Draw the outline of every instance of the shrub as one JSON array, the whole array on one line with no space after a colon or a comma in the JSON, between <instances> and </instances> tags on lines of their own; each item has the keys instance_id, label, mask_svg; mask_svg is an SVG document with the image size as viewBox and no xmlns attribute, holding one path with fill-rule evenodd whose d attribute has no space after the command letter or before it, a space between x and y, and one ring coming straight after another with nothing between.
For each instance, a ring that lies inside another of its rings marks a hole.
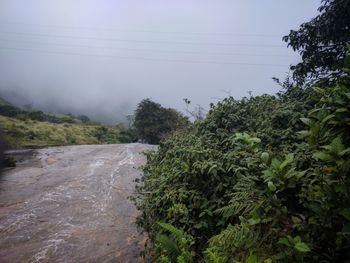
<instances>
[{"instance_id":1,"label":"shrub","mask_svg":"<svg viewBox=\"0 0 350 263\"><path fill-rule=\"evenodd\" d=\"M144 175L137 187L136 204L140 212L137 222L149 235L152 252L159 250L158 234L165 232L159 227L158 222L166 222L184 233L193 237L189 250L195 262L312 262L344 262L350 259L350 121L350 76L343 76L334 87L321 89L317 87L299 91L305 93L302 100L294 98L295 93L281 93L277 96L265 95L238 100L228 98L212 107L206 119L198 123L191 132L178 132L160 143L159 150L147 153L147 163L144 168ZM160 262L180 262L178 259L163 253Z\"/></svg>"}]
</instances>

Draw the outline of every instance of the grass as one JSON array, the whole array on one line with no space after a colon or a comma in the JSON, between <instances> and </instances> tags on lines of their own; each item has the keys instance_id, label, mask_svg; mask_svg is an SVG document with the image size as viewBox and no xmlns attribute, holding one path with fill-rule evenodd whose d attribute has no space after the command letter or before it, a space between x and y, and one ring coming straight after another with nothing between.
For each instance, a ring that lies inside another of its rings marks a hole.
<instances>
[{"instance_id":1,"label":"grass","mask_svg":"<svg viewBox=\"0 0 350 263\"><path fill-rule=\"evenodd\" d=\"M90 144L100 144L117 143L119 142L118 138L120 133L119 129L111 126L80 124L71 124L69 123L57 124L45 122L41 122L32 120L21 120L4 116L0 116L0 128L4 131L6 140L13 148L28 147L39 147L48 146L67 145Z\"/></svg>"}]
</instances>

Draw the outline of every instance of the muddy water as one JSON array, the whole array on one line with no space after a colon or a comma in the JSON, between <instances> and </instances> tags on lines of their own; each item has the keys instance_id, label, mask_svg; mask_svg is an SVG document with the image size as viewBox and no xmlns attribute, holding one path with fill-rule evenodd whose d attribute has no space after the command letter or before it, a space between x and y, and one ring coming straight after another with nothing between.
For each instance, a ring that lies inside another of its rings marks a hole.
<instances>
[{"instance_id":1,"label":"muddy water","mask_svg":"<svg viewBox=\"0 0 350 263\"><path fill-rule=\"evenodd\" d=\"M152 147L141 144L127 144L122 145L78 146L56 147L37 150L30 153L33 157L28 161L20 162L17 168L7 171L0 177L0 262L139 262L138 255L141 250L144 237L139 234L133 222L137 212L127 197L133 193L134 189L133 180L141 175L137 168L145 162L144 158L141 152Z\"/></svg>"}]
</instances>

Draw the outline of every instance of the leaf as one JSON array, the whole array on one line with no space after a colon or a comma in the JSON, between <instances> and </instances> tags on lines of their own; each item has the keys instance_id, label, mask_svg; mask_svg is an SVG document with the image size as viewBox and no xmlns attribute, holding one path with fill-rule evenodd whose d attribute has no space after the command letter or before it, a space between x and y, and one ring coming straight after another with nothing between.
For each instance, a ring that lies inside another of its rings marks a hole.
<instances>
[{"instance_id":1,"label":"leaf","mask_svg":"<svg viewBox=\"0 0 350 263\"><path fill-rule=\"evenodd\" d=\"M196 225L195 223L194 228L199 229L200 229L204 226L200 223L197 224Z\"/></svg>"},{"instance_id":2,"label":"leaf","mask_svg":"<svg viewBox=\"0 0 350 263\"><path fill-rule=\"evenodd\" d=\"M299 171L301 172L296 172L296 176L298 179L304 176L307 171Z\"/></svg>"},{"instance_id":3,"label":"leaf","mask_svg":"<svg viewBox=\"0 0 350 263\"><path fill-rule=\"evenodd\" d=\"M272 181L270 181L269 180L268 185L269 190L273 192L276 191L276 187Z\"/></svg>"},{"instance_id":4,"label":"leaf","mask_svg":"<svg viewBox=\"0 0 350 263\"><path fill-rule=\"evenodd\" d=\"M350 208L347 208L343 209L343 210L339 212L339 214L346 218L346 219L350 221Z\"/></svg>"},{"instance_id":5,"label":"leaf","mask_svg":"<svg viewBox=\"0 0 350 263\"><path fill-rule=\"evenodd\" d=\"M290 241L286 238L284 236L282 239L281 237L278 241L278 244L282 244L287 246L290 247L291 245Z\"/></svg>"},{"instance_id":6,"label":"leaf","mask_svg":"<svg viewBox=\"0 0 350 263\"><path fill-rule=\"evenodd\" d=\"M201 217L205 215L206 214L205 210L203 213L202 211L199 215L199 217Z\"/></svg>"},{"instance_id":7,"label":"leaf","mask_svg":"<svg viewBox=\"0 0 350 263\"><path fill-rule=\"evenodd\" d=\"M287 155L285 160L281 163L279 168L282 170L288 165L293 162L294 158L294 154L291 153Z\"/></svg>"},{"instance_id":8,"label":"leaf","mask_svg":"<svg viewBox=\"0 0 350 263\"><path fill-rule=\"evenodd\" d=\"M349 148L345 148L347 149L341 151L339 154L341 156L346 155L344 154L350 153L350 146Z\"/></svg>"},{"instance_id":9,"label":"leaf","mask_svg":"<svg viewBox=\"0 0 350 263\"><path fill-rule=\"evenodd\" d=\"M311 251L311 250L307 244L303 242L297 242L294 247L297 251L304 253Z\"/></svg>"},{"instance_id":10,"label":"leaf","mask_svg":"<svg viewBox=\"0 0 350 263\"><path fill-rule=\"evenodd\" d=\"M265 178L269 178L269 179L274 177L274 175L273 171L269 170L264 170L263 173L265 177Z\"/></svg>"},{"instance_id":11,"label":"leaf","mask_svg":"<svg viewBox=\"0 0 350 263\"><path fill-rule=\"evenodd\" d=\"M329 115L322 120L322 123L325 123L329 120L335 117L335 115L331 114Z\"/></svg>"},{"instance_id":12,"label":"leaf","mask_svg":"<svg viewBox=\"0 0 350 263\"><path fill-rule=\"evenodd\" d=\"M313 158L316 159L326 162L329 162L333 160L333 157L329 154L325 152L317 152L313 154Z\"/></svg>"},{"instance_id":13,"label":"leaf","mask_svg":"<svg viewBox=\"0 0 350 263\"><path fill-rule=\"evenodd\" d=\"M296 224L298 224L302 223L302 219L298 217L294 216L291 217L293 223Z\"/></svg>"},{"instance_id":14,"label":"leaf","mask_svg":"<svg viewBox=\"0 0 350 263\"><path fill-rule=\"evenodd\" d=\"M301 121L306 125L310 127L312 126L314 122L310 119L308 118L300 118Z\"/></svg>"},{"instance_id":15,"label":"leaf","mask_svg":"<svg viewBox=\"0 0 350 263\"><path fill-rule=\"evenodd\" d=\"M310 131L304 130L302 131L296 132L301 136L299 137L304 138L310 135Z\"/></svg>"},{"instance_id":16,"label":"leaf","mask_svg":"<svg viewBox=\"0 0 350 263\"><path fill-rule=\"evenodd\" d=\"M345 93L344 95L350 100L350 93ZM349 57L350 59L350 56Z\"/></svg>"},{"instance_id":17,"label":"leaf","mask_svg":"<svg viewBox=\"0 0 350 263\"><path fill-rule=\"evenodd\" d=\"M212 174L216 176L217 174L217 165L215 164L212 166L211 166L208 172L210 174Z\"/></svg>"},{"instance_id":18,"label":"leaf","mask_svg":"<svg viewBox=\"0 0 350 263\"><path fill-rule=\"evenodd\" d=\"M280 163L281 163L278 159L274 158L273 158L271 162L271 166L276 169L278 169L280 167Z\"/></svg>"},{"instance_id":19,"label":"leaf","mask_svg":"<svg viewBox=\"0 0 350 263\"><path fill-rule=\"evenodd\" d=\"M338 113L341 113L346 112L349 110L346 108L339 108L335 111Z\"/></svg>"},{"instance_id":20,"label":"leaf","mask_svg":"<svg viewBox=\"0 0 350 263\"><path fill-rule=\"evenodd\" d=\"M260 223L261 221L261 219L259 218L251 218L249 219L248 220L248 224L251 225L255 225Z\"/></svg>"},{"instance_id":21,"label":"leaf","mask_svg":"<svg viewBox=\"0 0 350 263\"><path fill-rule=\"evenodd\" d=\"M264 163L267 163L269 159L269 154L267 152L263 152L261 155L261 158Z\"/></svg>"},{"instance_id":22,"label":"leaf","mask_svg":"<svg viewBox=\"0 0 350 263\"><path fill-rule=\"evenodd\" d=\"M321 128L321 126L317 124L316 124L312 126L311 129L312 134L315 135L319 134L319 132Z\"/></svg>"},{"instance_id":23,"label":"leaf","mask_svg":"<svg viewBox=\"0 0 350 263\"><path fill-rule=\"evenodd\" d=\"M317 93L323 95L325 92L326 91L322 88L317 87L313 87L313 90Z\"/></svg>"},{"instance_id":24,"label":"leaf","mask_svg":"<svg viewBox=\"0 0 350 263\"><path fill-rule=\"evenodd\" d=\"M335 137L337 138L333 139L330 145L332 146L332 150L337 153L339 153L344 150L345 147L344 146L342 142L342 141L341 137Z\"/></svg>"},{"instance_id":25,"label":"leaf","mask_svg":"<svg viewBox=\"0 0 350 263\"><path fill-rule=\"evenodd\" d=\"M258 263L258 259L256 255L251 254L246 260L246 263Z\"/></svg>"}]
</instances>

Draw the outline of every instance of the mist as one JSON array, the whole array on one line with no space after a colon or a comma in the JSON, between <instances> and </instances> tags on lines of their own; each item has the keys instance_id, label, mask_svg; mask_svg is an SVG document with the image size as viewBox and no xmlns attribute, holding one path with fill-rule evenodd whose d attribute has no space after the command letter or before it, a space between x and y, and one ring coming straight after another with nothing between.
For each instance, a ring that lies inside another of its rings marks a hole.
<instances>
[{"instance_id":1,"label":"mist","mask_svg":"<svg viewBox=\"0 0 350 263\"><path fill-rule=\"evenodd\" d=\"M34 108L50 112L84 114L97 121L112 123L123 121L127 115L132 114L138 102L144 98L150 98L167 107L173 107L183 112L185 107L183 99L187 98L206 109L210 103L214 103L228 95L238 98L246 96L248 92L258 95L265 93L272 94L278 91L279 87L272 81L272 77L284 78L288 73L289 65L297 62L301 59L280 39L286 34L314 16L321 1L278 1L268 0L234 1L230 0L212 1L190 1L186 0L172 1L118 1L104 0L86 1L2 0L0 6L0 95L19 106L31 104Z\"/></svg>"}]
</instances>

